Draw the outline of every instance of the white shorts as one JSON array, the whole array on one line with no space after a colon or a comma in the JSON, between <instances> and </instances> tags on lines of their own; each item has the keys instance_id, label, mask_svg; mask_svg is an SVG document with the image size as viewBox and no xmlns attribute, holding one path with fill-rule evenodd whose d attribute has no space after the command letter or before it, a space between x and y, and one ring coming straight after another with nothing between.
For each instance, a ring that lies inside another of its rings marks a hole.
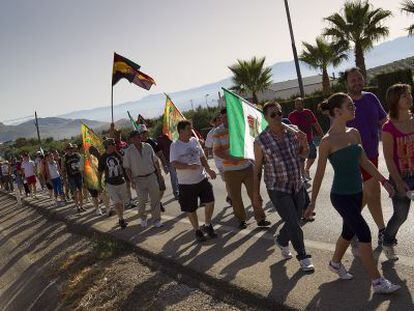
<instances>
[{"instance_id":1,"label":"white shorts","mask_svg":"<svg viewBox=\"0 0 414 311\"><path fill-rule=\"evenodd\" d=\"M115 185L107 184L107 189L109 196L111 200L114 204L122 203L123 204L128 202L128 195L127 190L126 183L124 183L120 185Z\"/></svg>"}]
</instances>

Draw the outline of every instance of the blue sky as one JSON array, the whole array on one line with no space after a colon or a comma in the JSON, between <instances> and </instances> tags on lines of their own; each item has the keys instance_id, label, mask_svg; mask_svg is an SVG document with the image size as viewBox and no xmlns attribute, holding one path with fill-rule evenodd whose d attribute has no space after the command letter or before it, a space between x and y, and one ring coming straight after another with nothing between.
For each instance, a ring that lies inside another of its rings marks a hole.
<instances>
[{"instance_id":1,"label":"blue sky","mask_svg":"<svg viewBox=\"0 0 414 311\"><path fill-rule=\"evenodd\" d=\"M42 117L57 115L75 110L110 105L111 76L113 52L117 52L140 64L142 70L152 76L158 83L150 93L178 91L216 81L231 75L227 67L239 59L255 56L266 56L267 64L292 59L290 42L283 0L262 0L258 1L244 0L128 0L120 1L98 0L75 0L67 1L45 0L0 0L0 37L2 44L0 51L0 104L1 110L0 121L23 117L32 114L35 108ZM340 9L344 1L320 0L290 0L290 7L297 45L300 52L300 41L313 41L324 26L323 18ZM372 4L392 11L395 16L386 22L390 29L390 39L407 34L404 29L413 21L399 11L399 1L381 0L370 0ZM114 89L114 104L140 99L149 92L121 80Z\"/></svg>"}]
</instances>

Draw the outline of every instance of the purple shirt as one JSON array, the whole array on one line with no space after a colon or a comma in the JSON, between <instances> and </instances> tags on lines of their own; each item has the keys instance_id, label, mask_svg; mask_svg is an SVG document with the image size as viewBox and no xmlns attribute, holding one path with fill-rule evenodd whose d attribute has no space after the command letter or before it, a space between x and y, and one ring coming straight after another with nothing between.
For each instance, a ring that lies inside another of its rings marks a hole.
<instances>
[{"instance_id":1,"label":"purple shirt","mask_svg":"<svg viewBox=\"0 0 414 311\"><path fill-rule=\"evenodd\" d=\"M379 121L384 119L386 117L386 113L383 108L378 98L373 93L367 92L362 92L362 96L359 100L354 100L355 107L356 105L355 119L347 123L348 126L357 128L360 133L363 147L369 159L378 158L379 132L380 130Z\"/></svg>"}]
</instances>

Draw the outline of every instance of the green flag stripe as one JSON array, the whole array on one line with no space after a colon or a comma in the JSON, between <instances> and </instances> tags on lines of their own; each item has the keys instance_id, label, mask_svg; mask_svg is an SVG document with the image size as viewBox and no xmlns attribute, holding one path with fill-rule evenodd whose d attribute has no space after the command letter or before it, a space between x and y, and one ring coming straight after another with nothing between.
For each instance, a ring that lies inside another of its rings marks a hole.
<instances>
[{"instance_id":1,"label":"green flag stripe","mask_svg":"<svg viewBox=\"0 0 414 311\"><path fill-rule=\"evenodd\" d=\"M243 113L242 104L239 98L227 90L223 89L226 103L229 133L229 138L230 148L229 152L231 156L240 157L244 157L244 141L245 125Z\"/></svg>"}]
</instances>

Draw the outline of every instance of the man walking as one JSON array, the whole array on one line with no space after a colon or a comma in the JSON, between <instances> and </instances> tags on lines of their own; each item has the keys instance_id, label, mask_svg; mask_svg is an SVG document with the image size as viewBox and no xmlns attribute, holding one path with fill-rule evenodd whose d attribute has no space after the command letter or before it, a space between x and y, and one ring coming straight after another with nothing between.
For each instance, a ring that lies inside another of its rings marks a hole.
<instances>
[{"instance_id":1,"label":"man walking","mask_svg":"<svg viewBox=\"0 0 414 311\"><path fill-rule=\"evenodd\" d=\"M179 195L177 174L175 169L171 163L170 160L170 149L172 142L167 135L163 134L161 134L157 139L157 141L158 145L162 152L165 158L167 165L166 163L165 171L169 172L173 191L174 196L177 200Z\"/></svg>"},{"instance_id":2,"label":"man walking","mask_svg":"<svg viewBox=\"0 0 414 311\"><path fill-rule=\"evenodd\" d=\"M356 108L355 115L355 119L348 123L348 126L357 128L360 133L363 147L370 161L378 168L378 158L379 134L382 127L386 120L386 113L377 97L372 93L363 91L365 80L359 68L356 67L346 70L345 77L348 93L353 100ZM371 214L379 230L378 237L378 244L381 246L385 227L381 203L381 190L380 183L369 174L365 170L361 168L363 180L363 206L367 204Z\"/></svg>"},{"instance_id":3,"label":"man walking","mask_svg":"<svg viewBox=\"0 0 414 311\"><path fill-rule=\"evenodd\" d=\"M172 143L170 151L170 160L174 167L176 167L179 186L179 203L183 212L186 212L188 217L195 232L196 241L201 242L206 240L204 233L208 234L212 238L216 237L211 221L214 209L214 196L211 183L207 180L207 173L212 179L216 179L216 174L209 166L201 146L196 138L192 137L193 131L191 122L187 120L183 120L177 123L177 130L179 134L179 139ZM200 230L197 213L198 201L200 199L200 205L204 205L205 209L205 223Z\"/></svg>"},{"instance_id":4,"label":"man walking","mask_svg":"<svg viewBox=\"0 0 414 311\"><path fill-rule=\"evenodd\" d=\"M297 253L297 258L303 271L313 271L314 267L308 254L305 249L303 233L300 225L300 221L305 203L305 192L301 175L301 171L300 164L301 158L307 155L309 148L305 134L296 131L281 122L282 116L282 110L280 105L276 103L269 103L264 106L263 113L265 118L268 123L268 127L256 138L254 147L255 153L254 186L254 193L253 204L258 208L262 206L262 201L260 197L260 181L262 173L262 167L264 164L264 179L269 196L275 208L284 222L284 225L275 239L276 246L280 248L282 255L285 259L289 259L293 257L289 249L289 240Z\"/></svg>"},{"instance_id":5,"label":"man walking","mask_svg":"<svg viewBox=\"0 0 414 311\"><path fill-rule=\"evenodd\" d=\"M122 163L122 157L116 151L115 139L108 139L104 141L105 152L99 159L98 169L99 173L98 180L101 181L103 172L105 175L105 180L110 198L115 205L115 209L119 219L119 224L122 229L127 228L127 222L123 219L124 205L128 200L128 195L124 175L124 171Z\"/></svg>"},{"instance_id":6,"label":"man walking","mask_svg":"<svg viewBox=\"0 0 414 311\"><path fill-rule=\"evenodd\" d=\"M288 115L288 119L292 124L297 126L300 130L306 134L309 146L309 153L307 157L306 163L301 162L304 164L303 171L305 179L309 180L311 179L309 171L317 156L317 152L316 147L314 140L313 130L315 130L319 137L323 137L323 131L320 125L312 111L308 109L304 108L304 103L302 97L295 98L295 110Z\"/></svg>"},{"instance_id":7,"label":"man walking","mask_svg":"<svg viewBox=\"0 0 414 311\"><path fill-rule=\"evenodd\" d=\"M249 160L232 157L229 153L229 135L226 108L221 110L221 118L223 123L214 131L214 147L213 151L216 156L222 159L224 174L224 178L226 186L229 191L230 196L234 213L239 222L239 228L243 229L247 228L246 219L246 214L241 194L242 184L244 184L251 202L253 198L253 163ZM267 220L262 206L253 205L254 214L258 226L261 227L269 226L271 223Z\"/></svg>"},{"instance_id":8,"label":"man walking","mask_svg":"<svg viewBox=\"0 0 414 311\"><path fill-rule=\"evenodd\" d=\"M135 130L130 133L130 145L125 151L123 162L123 165L133 186L138 196L138 216L140 219L140 223L143 228L147 227L147 220L145 210L146 201L149 194L152 219L154 226L158 228L162 226L160 214L160 193L158 179L163 180L158 159L155 154L151 146L143 141L143 137L141 132Z\"/></svg>"}]
</instances>

